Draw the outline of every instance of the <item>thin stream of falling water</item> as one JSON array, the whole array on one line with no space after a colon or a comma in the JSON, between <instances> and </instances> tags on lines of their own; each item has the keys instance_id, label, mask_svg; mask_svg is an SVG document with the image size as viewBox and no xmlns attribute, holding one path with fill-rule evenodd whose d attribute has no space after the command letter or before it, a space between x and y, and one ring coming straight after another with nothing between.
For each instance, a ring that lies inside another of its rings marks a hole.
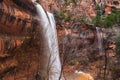
<instances>
[{"instance_id":1,"label":"thin stream of falling water","mask_svg":"<svg viewBox=\"0 0 120 80\"><path fill-rule=\"evenodd\" d=\"M103 34L101 30L101 28L97 27L96 26L97 38L97 42L99 54L100 55L102 56L106 54L103 48ZM104 69L104 74L102 73L101 74L101 69L103 69L103 65L101 65L102 63L99 64L100 69L99 72L100 70L99 78L104 80L103 77L104 76L105 78L105 75L103 75L106 73L106 70ZM106 68L106 59L104 58L105 59L105 63L104 65Z\"/></svg>"},{"instance_id":2,"label":"thin stream of falling water","mask_svg":"<svg viewBox=\"0 0 120 80\"><path fill-rule=\"evenodd\" d=\"M40 21L40 25L42 25L39 27L42 27L42 35L44 36L48 49L48 53L45 55L49 55L50 58L49 61L45 61L48 62L45 64L49 63L48 68L50 68L49 71L49 80L59 80L59 79L61 72L61 65L59 55L58 43L57 36L56 27L54 18L53 14L48 12L46 14L45 12L41 5L37 3L35 3L35 6L37 10ZM63 80L62 78L61 80Z\"/></svg>"},{"instance_id":3,"label":"thin stream of falling water","mask_svg":"<svg viewBox=\"0 0 120 80\"><path fill-rule=\"evenodd\" d=\"M104 65L104 69L103 69L103 65L101 65L102 63L100 65L103 70L104 70L104 73L101 73L101 77L103 80L107 80L108 76L107 78L107 72L108 64L107 55L105 51L104 52L103 43L103 34L100 28L98 27L96 27L97 34L98 40L98 42L99 54L103 56L104 54L104 58L103 59L105 60ZM100 71L101 71L101 70L100 69ZM103 75L103 76L102 77L102 75Z\"/></svg>"},{"instance_id":4,"label":"thin stream of falling water","mask_svg":"<svg viewBox=\"0 0 120 80\"><path fill-rule=\"evenodd\" d=\"M104 54L103 43L103 35L100 28L98 27L96 27L97 36L98 42L98 44L99 54L102 55Z\"/></svg>"}]
</instances>

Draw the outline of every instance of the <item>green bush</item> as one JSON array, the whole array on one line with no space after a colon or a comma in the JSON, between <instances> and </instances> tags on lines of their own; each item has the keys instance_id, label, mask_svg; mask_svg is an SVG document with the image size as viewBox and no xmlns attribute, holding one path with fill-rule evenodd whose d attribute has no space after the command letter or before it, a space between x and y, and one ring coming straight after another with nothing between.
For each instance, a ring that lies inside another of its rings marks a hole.
<instances>
[{"instance_id":1,"label":"green bush","mask_svg":"<svg viewBox=\"0 0 120 80\"><path fill-rule=\"evenodd\" d=\"M112 14L108 15L103 15L97 14L97 16L92 19L92 23L95 25L100 26L111 27L115 24L119 23L120 21L120 10L112 10Z\"/></svg>"}]
</instances>

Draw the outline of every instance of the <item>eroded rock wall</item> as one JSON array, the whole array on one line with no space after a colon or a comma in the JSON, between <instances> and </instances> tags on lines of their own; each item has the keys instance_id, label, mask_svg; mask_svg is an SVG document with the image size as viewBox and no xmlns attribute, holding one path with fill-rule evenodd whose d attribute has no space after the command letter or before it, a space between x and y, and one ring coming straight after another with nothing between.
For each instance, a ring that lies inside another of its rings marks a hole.
<instances>
[{"instance_id":1,"label":"eroded rock wall","mask_svg":"<svg viewBox=\"0 0 120 80\"><path fill-rule=\"evenodd\" d=\"M32 0L24 0L26 1L20 0L1 0L0 3L0 79L9 80L18 80L22 79L29 80L33 80L35 79L38 72L37 72L39 68L38 66L39 62L39 57L38 59L39 53L38 55L39 51L37 47L40 47L37 42L38 42L35 35L36 29L38 25L38 20L34 19L35 17L33 16L37 13L34 12L36 11L31 1Z\"/></svg>"}]
</instances>

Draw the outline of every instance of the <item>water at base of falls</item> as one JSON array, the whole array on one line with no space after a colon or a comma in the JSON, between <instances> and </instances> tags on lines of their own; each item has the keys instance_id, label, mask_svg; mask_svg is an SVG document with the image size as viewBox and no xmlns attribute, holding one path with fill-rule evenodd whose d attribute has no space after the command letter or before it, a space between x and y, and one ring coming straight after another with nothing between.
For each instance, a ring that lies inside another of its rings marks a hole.
<instances>
[{"instance_id":1,"label":"water at base of falls","mask_svg":"<svg viewBox=\"0 0 120 80\"><path fill-rule=\"evenodd\" d=\"M42 35L44 36L45 44L48 46L45 46L49 48L48 49L47 48L48 52L44 54L49 55L49 59L46 59L46 65L48 62L49 73L49 80L59 80L60 75L61 75L61 65L59 55L58 43L57 36L56 27L54 17L52 13L46 12L44 10L41 5L35 2L35 6L37 10L38 15L40 22L40 27L42 27ZM45 72L48 71L47 69L44 69ZM47 67L43 65L42 65L42 67ZM60 80L64 80L65 79L60 79ZM44 75L44 72L43 73ZM42 73L41 74L42 76Z\"/></svg>"}]
</instances>

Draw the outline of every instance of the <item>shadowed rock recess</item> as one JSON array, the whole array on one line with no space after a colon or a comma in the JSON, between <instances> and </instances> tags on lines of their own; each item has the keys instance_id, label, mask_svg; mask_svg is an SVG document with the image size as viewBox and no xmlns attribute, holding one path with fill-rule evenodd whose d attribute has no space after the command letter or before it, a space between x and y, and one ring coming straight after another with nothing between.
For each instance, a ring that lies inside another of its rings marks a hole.
<instances>
[{"instance_id":1,"label":"shadowed rock recess","mask_svg":"<svg viewBox=\"0 0 120 80\"><path fill-rule=\"evenodd\" d=\"M37 76L38 78L39 58L38 59L39 54L38 53L40 52L38 48L39 46L40 48L40 35L38 40L36 37L37 36L40 29L37 28L38 24L38 20L33 16L36 14L36 10L34 6L31 1L32 0L0 0L0 80L36 80ZM38 41L39 39L39 43Z\"/></svg>"}]
</instances>

